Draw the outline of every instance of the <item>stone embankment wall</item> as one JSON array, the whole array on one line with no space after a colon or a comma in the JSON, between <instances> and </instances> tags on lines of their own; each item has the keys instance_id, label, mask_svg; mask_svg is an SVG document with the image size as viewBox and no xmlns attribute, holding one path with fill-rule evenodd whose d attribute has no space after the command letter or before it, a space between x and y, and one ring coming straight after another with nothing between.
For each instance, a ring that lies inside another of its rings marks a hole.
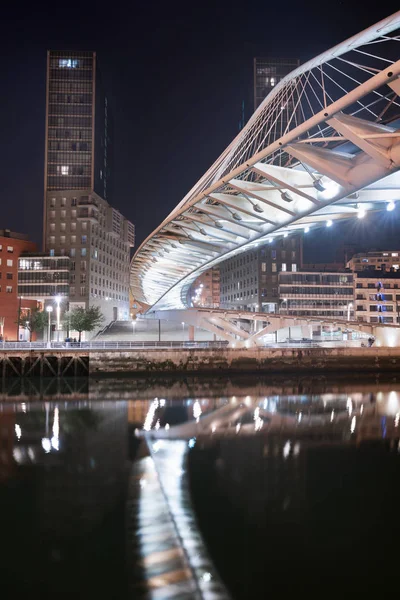
<instances>
[{"instance_id":1,"label":"stone embankment wall","mask_svg":"<svg viewBox=\"0 0 400 600\"><path fill-rule=\"evenodd\" d=\"M166 350L156 349L121 351L110 351L90 352L89 365L89 374L98 375L105 373L151 373L250 372L274 373L285 372L310 372L343 371L350 372L398 370L400 366L400 348L371 347L373 348L332 348L240 349L170 349Z\"/></svg>"},{"instance_id":2,"label":"stone embankment wall","mask_svg":"<svg viewBox=\"0 0 400 600\"><path fill-rule=\"evenodd\" d=\"M285 373L307 373L324 374L328 372L353 374L370 373L385 371L400 371L400 348L377 347L367 348L348 348L305 348L203 349L164 349L93 351L89 350L75 351L71 355L67 352L42 350L36 351L14 351L0 352L0 373L3 380L11 377L32 377L77 376L119 374L181 374L258 372L263 375Z\"/></svg>"}]
</instances>

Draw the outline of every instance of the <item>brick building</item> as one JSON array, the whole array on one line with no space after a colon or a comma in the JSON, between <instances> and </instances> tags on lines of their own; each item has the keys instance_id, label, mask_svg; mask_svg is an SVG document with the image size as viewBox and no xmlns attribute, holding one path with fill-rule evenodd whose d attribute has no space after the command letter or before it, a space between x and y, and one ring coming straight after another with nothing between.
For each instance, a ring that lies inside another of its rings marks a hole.
<instances>
[{"instance_id":1,"label":"brick building","mask_svg":"<svg viewBox=\"0 0 400 600\"><path fill-rule=\"evenodd\" d=\"M30 309L36 306L36 301L22 298L18 299L18 259L21 254L25 252L32 252L37 251L37 247L35 243L29 241L25 235L5 229L0 231L0 334L4 340L10 340L25 339L27 333L22 329L17 333L18 310L20 305L21 310Z\"/></svg>"}]
</instances>

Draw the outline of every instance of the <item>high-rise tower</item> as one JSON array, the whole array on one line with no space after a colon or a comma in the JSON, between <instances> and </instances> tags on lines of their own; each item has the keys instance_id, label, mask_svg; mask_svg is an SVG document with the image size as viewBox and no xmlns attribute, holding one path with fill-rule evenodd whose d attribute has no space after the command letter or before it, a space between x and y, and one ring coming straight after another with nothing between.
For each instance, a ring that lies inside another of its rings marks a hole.
<instances>
[{"instance_id":1,"label":"high-rise tower","mask_svg":"<svg viewBox=\"0 0 400 600\"><path fill-rule=\"evenodd\" d=\"M107 97L104 92L96 53L85 51L48 51L47 64L44 221L44 250L52 256L67 255L71 258L70 293L70 309L79 306L99 305L107 320L129 318L129 278L130 248L134 243L134 226L109 204L113 199L112 179L113 175L113 122Z\"/></svg>"}]
</instances>

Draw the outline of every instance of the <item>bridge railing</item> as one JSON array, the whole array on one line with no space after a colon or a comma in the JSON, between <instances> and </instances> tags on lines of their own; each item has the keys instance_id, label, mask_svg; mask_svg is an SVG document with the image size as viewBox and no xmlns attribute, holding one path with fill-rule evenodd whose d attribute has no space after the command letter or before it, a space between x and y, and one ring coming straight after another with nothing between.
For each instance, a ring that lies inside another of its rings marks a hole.
<instances>
[{"instance_id":1,"label":"bridge railing","mask_svg":"<svg viewBox=\"0 0 400 600\"><path fill-rule=\"evenodd\" d=\"M43 349L64 350L78 350L82 349L95 350L114 350L149 348L222 348L228 345L228 341L132 341L101 341L96 340L85 342L29 342L0 342L0 351L15 350L39 350Z\"/></svg>"}]
</instances>

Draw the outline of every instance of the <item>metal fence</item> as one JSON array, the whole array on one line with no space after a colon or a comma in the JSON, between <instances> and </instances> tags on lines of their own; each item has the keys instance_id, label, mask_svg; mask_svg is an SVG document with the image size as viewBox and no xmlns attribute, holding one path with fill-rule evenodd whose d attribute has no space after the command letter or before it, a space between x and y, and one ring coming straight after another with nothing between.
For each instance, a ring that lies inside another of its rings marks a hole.
<instances>
[{"instance_id":1,"label":"metal fence","mask_svg":"<svg viewBox=\"0 0 400 600\"><path fill-rule=\"evenodd\" d=\"M39 350L43 349L68 350L68 351L85 349L90 350L136 349L147 348L163 348L167 349L174 348L222 348L228 346L228 341L200 341L196 342L190 341L183 342L175 341L100 341L95 340L86 342L29 342L0 342L0 351L13 350Z\"/></svg>"}]
</instances>

